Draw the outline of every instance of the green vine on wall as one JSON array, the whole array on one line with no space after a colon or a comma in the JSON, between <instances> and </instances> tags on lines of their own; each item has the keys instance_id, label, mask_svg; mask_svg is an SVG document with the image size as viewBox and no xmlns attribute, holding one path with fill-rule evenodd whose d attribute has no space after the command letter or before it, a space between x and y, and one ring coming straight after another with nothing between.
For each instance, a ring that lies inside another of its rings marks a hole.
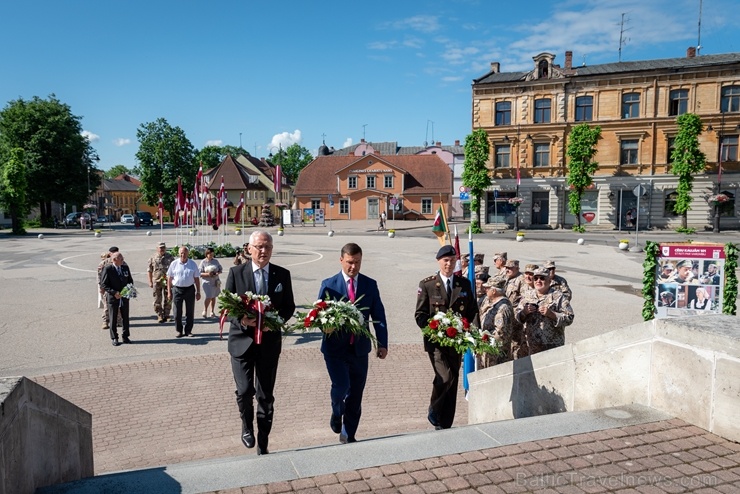
<instances>
[{"instance_id":1,"label":"green vine on wall","mask_svg":"<svg viewBox=\"0 0 740 494\"><path fill-rule=\"evenodd\" d=\"M738 265L738 249L736 245L731 243L727 243L724 248L726 260L725 261L725 284L723 298L723 314L736 315L736 303L738 292L738 280L736 272Z\"/></svg>"},{"instance_id":2,"label":"green vine on wall","mask_svg":"<svg viewBox=\"0 0 740 494\"><path fill-rule=\"evenodd\" d=\"M655 315L655 286L657 269L657 261L660 250L659 243L651 241L647 241L644 248L645 258L643 265L643 286L642 293L644 300L642 314L644 321L648 321L654 319Z\"/></svg>"}]
</instances>

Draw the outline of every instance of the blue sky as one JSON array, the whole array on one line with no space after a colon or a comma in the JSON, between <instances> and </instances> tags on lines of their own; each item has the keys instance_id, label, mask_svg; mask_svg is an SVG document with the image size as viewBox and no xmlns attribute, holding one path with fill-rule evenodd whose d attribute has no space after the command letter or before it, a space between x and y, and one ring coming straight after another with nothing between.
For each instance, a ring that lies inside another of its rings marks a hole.
<instances>
[{"instance_id":1,"label":"blue sky","mask_svg":"<svg viewBox=\"0 0 740 494\"><path fill-rule=\"evenodd\" d=\"M307 1L79 0L0 0L0 104L4 107L10 100L55 95L78 115L101 159L100 168L107 169L116 164L136 166L136 128L163 116L171 125L181 127L197 149L209 144L240 145L259 158L297 141L315 154L324 133L327 145L338 148L361 141L396 141L405 147L439 140L447 146L471 132L471 80L487 73L492 61L499 61L504 72L530 69L533 56L545 50L556 54L556 63L564 64L564 50L572 50L574 65L617 62L621 13L627 19L622 61L683 57L687 47L697 45L699 0L581 0L510 2L487 0L376 1L372 2ZM703 0L701 54L740 52L739 0Z\"/></svg>"}]
</instances>

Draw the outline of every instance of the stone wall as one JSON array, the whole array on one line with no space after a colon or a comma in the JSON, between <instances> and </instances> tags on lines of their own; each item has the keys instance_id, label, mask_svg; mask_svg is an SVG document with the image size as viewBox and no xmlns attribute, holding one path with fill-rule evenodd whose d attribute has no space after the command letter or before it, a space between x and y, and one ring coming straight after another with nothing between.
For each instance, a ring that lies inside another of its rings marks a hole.
<instances>
[{"instance_id":1,"label":"stone wall","mask_svg":"<svg viewBox=\"0 0 740 494\"><path fill-rule=\"evenodd\" d=\"M32 493L39 487L76 480L93 475L92 418L90 414L25 377L0 378L0 494L19 494Z\"/></svg>"},{"instance_id":2,"label":"stone wall","mask_svg":"<svg viewBox=\"0 0 740 494\"><path fill-rule=\"evenodd\" d=\"M562 412L620 406L635 403L652 407L734 441L740 441L740 331L737 317L721 315L707 315L681 318L656 320L623 328L532 356L479 371L470 375L469 420L472 424Z\"/></svg>"}]
</instances>

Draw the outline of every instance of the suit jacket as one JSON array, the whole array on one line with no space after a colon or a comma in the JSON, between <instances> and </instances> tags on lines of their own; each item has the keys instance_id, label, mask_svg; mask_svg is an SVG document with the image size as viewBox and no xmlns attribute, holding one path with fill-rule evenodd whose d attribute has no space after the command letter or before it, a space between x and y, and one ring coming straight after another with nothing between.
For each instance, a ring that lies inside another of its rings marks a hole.
<instances>
[{"instance_id":1,"label":"suit jacket","mask_svg":"<svg viewBox=\"0 0 740 494\"><path fill-rule=\"evenodd\" d=\"M369 329L369 321L372 320L379 347L388 348L388 337L385 310L381 300L378 287L375 280L359 273L356 278L356 299L360 299L356 306L361 310ZM336 275L322 281L318 298L324 300L328 297L333 300L350 299L347 290L347 284L341 271ZM351 333L344 331L336 331L329 335L323 334L321 350L325 354L336 354L345 353L350 345ZM354 335L354 348L357 355L367 354L371 351L372 343L370 339L364 336Z\"/></svg>"},{"instance_id":2,"label":"suit jacket","mask_svg":"<svg viewBox=\"0 0 740 494\"><path fill-rule=\"evenodd\" d=\"M115 264L111 263L103 268L100 285L106 291L109 303L115 299L115 293L119 292L129 283L133 284L133 279L129 268L125 263L121 267L122 275L119 277Z\"/></svg>"},{"instance_id":3,"label":"suit jacket","mask_svg":"<svg viewBox=\"0 0 740 494\"><path fill-rule=\"evenodd\" d=\"M295 303L292 288L291 276L288 270L270 262L269 266L267 294L270 298L273 308L277 309L278 313L286 322L292 317L295 310ZM248 291L256 292L252 263L251 259L230 269L227 278L225 289L233 293L242 295ZM228 338L228 351L234 358L240 358L245 354L253 342L254 328L243 330L239 321L235 318L230 318L230 328ZM281 331L263 331L263 344L269 344L275 342L280 343Z\"/></svg>"},{"instance_id":4,"label":"suit jacket","mask_svg":"<svg viewBox=\"0 0 740 494\"><path fill-rule=\"evenodd\" d=\"M415 316L418 327L423 328L427 326L429 319L439 312L445 312L449 309L466 318L473 324L479 324L479 311L475 291L468 279L460 276L452 276L452 290L451 299L448 301L446 289L443 285L441 275L437 274L423 279L419 284ZM427 352L431 352L439 346L424 338L424 347Z\"/></svg>"}]
</instances>

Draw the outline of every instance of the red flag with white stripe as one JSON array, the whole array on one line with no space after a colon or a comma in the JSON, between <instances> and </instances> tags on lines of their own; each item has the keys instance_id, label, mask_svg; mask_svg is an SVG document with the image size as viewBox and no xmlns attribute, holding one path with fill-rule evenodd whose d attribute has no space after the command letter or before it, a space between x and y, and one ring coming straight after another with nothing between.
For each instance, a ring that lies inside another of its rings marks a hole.
<instances>
[{"instance_id":1,"label":"red flag with white stripe","mask_svg":"<svg viewBox=\"0 0 740 494\"><path fill-rule=\"evenodd\" d=\"M244 205L244 192L241 192L241 196L234 215L234 222L237 223L241 222L241 216Z\"/></svg>"}]
</instances>

